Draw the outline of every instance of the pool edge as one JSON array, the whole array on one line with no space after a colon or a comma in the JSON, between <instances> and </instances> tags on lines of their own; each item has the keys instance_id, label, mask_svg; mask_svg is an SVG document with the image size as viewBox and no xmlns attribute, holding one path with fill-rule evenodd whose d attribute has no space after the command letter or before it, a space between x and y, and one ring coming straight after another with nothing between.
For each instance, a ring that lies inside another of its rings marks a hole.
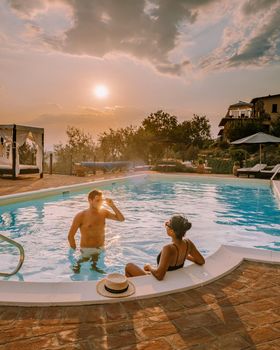
<instances>
[{"instance_id":1,"label":"pool edge","mask_svg":"<svg viewBox=\"0 0 280 350\"><path fill-rule=\"evenodd\" d=\"M130 278L135 285L137 291L134 295L124 298L107 298L100 295L96 292L96 285L97 281L75 282L29 282L7 281L0 281L0 305L13 306L63 306L112 303L136 300L160 296L196 288L210 283L228 274L234 270L245 260L253 261L263 263L280 264L280 252L251 248L246 248L226 245L222 245L217 251L207 258L205 265L201 266L194 264L183 268L179 270L167 273L165 278L162 282L157 280L152 276L145 276Z\"/></svg>"}]
</instances>

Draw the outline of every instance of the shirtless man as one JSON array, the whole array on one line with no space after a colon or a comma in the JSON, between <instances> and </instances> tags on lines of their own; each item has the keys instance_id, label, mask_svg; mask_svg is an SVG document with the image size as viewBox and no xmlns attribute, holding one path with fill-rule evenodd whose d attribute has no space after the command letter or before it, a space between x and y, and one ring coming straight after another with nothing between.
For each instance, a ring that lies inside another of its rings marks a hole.
<instances>
[{"instance_id":1,"label":"shirtless man","mask_svg":"<svg viewBox=\"0 0 280 350\"><path fill-rule=\"evenodd\" d=\"M80 248L82 257L73 268L74 272L79 272L80 268L80 263L84 261L93 260L92 268L98 271L96 265L99 254L103 249L105 238L105 220L110 219L118 221L124 221L125 219L123 215L115 205L112 199L107 198L103 200L102 191L94 190L88 194L89 208L78 213L74 218L68 234L68 240L71 248L76 249L75 235L79 228L81 233ZM113 210L113 212L101 207L103 201Z\"/></svg>"}]
</instances>

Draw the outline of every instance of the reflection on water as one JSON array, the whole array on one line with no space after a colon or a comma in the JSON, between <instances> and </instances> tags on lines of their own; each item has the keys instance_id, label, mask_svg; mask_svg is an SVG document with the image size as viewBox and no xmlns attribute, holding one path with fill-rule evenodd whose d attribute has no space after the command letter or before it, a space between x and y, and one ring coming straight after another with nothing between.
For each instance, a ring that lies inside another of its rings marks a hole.
<instances>
[{"instance_id":1,"label":"reflection on water","mask_svg":"<svg viewBox=\"0 0 280 350\"><path fill-rule=\"evenodd\" d=\"M205 255L212 253L222 244L231 244L249 247L258 247L274 250L280 250L280 211L268 185L264 182L237 182L208 179L193 179L183 180L179 177L171 181L168 177L160 181L155 179L117 183L99 188L105 191L105 196L112 197L126 217L126 222L107 221L105 249L98 257L97 261L82 261L79 249L75 251L69 249L67 237L72 220L76 213L87 208L87 193L65 194L61 196L49 197L43 200L36 200L0 208L0 232L16 240L25 247L26 260L20 272L26 281L40 280L45 281L75 281L94 280L103 278L105 274L113 272L124 272L125 263L132 261L140 265L148 262L155 264L157 255L165 244L170 241L165 232L164 222L174 214L185 214L193 225L188 235ZM14 252L4 249L0 247L0 255L8 267L15 263L13 256ZM79 234L76 234L76 240L79 247ZM12 278L17 281L18 276Z\"/></svg>"}]
</instances>

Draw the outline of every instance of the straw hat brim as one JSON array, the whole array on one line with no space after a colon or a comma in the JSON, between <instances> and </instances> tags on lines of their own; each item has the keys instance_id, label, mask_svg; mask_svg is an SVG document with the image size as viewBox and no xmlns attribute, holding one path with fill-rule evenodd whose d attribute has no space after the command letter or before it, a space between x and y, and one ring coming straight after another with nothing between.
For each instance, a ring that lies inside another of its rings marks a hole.
<instances>
[{"instance_id":1,"label":"straw hat brim","mask_svg":"<svg viewBox=\"0 0 280 350\"><path fill-rule=\"evenodd\" d=\"M125 292L121 293L112 293L106 290L105 287L105 283L106 279L105 278L97 282L96 289L97 291L100 295L111 298L120 298L129 296L135 293L135 288L134 284L130 281L128 279L128 288Z\"/></svg>"}]
</instances>

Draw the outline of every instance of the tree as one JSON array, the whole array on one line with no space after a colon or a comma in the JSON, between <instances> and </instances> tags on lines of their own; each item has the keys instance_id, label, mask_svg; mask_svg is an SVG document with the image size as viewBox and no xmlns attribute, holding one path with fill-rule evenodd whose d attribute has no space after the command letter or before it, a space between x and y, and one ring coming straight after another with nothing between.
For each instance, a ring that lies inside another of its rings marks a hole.
<instances>
[{"instance_id":1,"label":"tree","mask_svg":"<svg viewBox=\"0 0 280 350\"><path fill-rule=\"evenodd\" d=\"M75 162L79 162L87 160L94 160L95 154L95 145L91 135L86 133L82 130L78 128L72 126L68 126L66 132L68 140L65 146L61 143L54 145L54 151L55 159L54 170L59 172L66 173L71 173L72 163Z\"/></svg>"},{"instance_id":2,"label":"tree","mask_svg":"<svg viewBox=\"0 0 280 350\"><path fill-rule=\"evenodd\" d=\"M260 131L263 131L263 127L260 121L261 120L251 119L239 119L231 122L224 130L224 134L226 138L227 139L231 142L238 139L251 135Z\"/></svg>"},{"instance_id":3,"label":"tree","mask_svg":"<svg viewBox=\"0 0 280 350\"><path fill-rule=\"evenodd\" d=\"M280 137L280 116L278 116L272 121L271 126L271 130L273 135L277 137Z\"/></svg>"},{"instance_id":4,"label":"tree","mask_svg":"<svg viewBox=\"0 0 280 350\"><path fill-rule=\"evenodd\" d=\"M164 155L172 145L174 142L174 135L176 135L176 131L178 124L177 117L164 112L160 110L155 113L152 113L147 117L143 120L142 124L139 131L139 135L142 135L143 140L145 143L145 151L146 153L145 158L152 162L152 163L156 163L159 159L163 158Z\"/></svg>"},{"instance_id":5,"label":"tree","mask_svg":"<svg viewBox=\"0 0 280 350\"><path fill-rule=\"evenodd\" d=\"M206 116L202 116L194 115L192 120L187 120L178 125L173 139L174 141L174 148L180 153L182 160L189 159L194 159L197 154L199 149L209 144L209 141L211 141L210 132L211 127L209 121Z\"/></svg>"},{"instance_id":6,"label":"tree","mask_svg":"<svg viewBox=\"0 0 280 350\"><path fill-rule=\"evenodd\" d=\"M155 139L159 141L168 142L172 137L172 135L178 124L177 117L164 112L160 110L155 113L152 113L147 117L143 120L142 125L143 129L148 133L155 136Z\"/></svg>"}]
</instances>

